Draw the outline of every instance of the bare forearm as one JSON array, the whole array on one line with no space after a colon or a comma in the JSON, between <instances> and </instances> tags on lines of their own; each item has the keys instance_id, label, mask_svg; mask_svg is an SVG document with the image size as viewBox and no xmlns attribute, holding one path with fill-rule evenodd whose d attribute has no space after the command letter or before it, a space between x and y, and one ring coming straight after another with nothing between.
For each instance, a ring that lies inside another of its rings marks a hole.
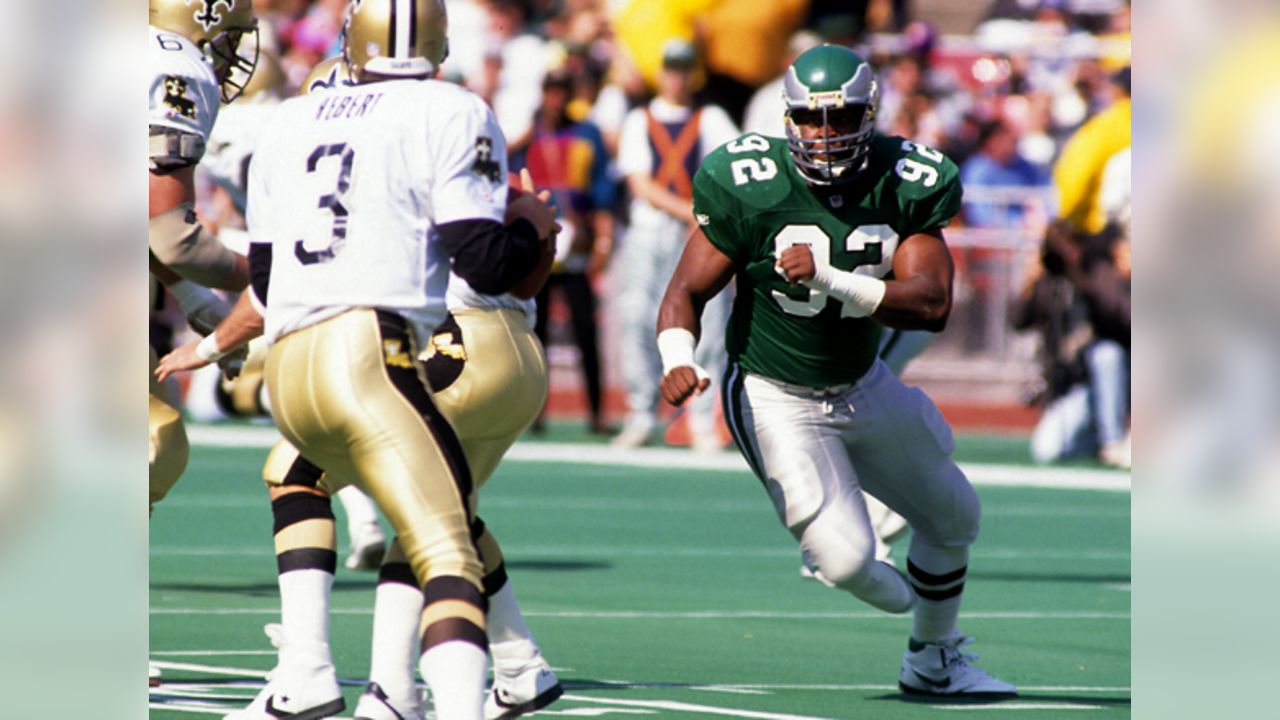
<instances>
[{"instance_id":1,"label":"bare forearm","mask_svg":"<svg viewBox=\"0 0 1280 720\"><path fill-rule=\"evenodd\" d=\"M223 352L240 346L263 334L264 328L264 320L254 306L250 298L249 291L245 291L240 297L229 315L218 326L215 330L218 348Z\"/></svg>"},{"instance_id":2,"label":"bare forearm","mask_svg":"<svg viewBox=\"0 0 1280 720\"><path fill-rule=\"evenodd\" d=\"M607 254L612 253L615 234L614 220L612 212L605 210L601 210L594 213L592 219L594 235L594 251Z\"/></svg>"},{"instance_id":3,"label":"bare forearm","mask_svg":"<svg viewBox=\"0 0 1280 720\"><path fill-rule=\"evenodd\" d=\"M686 288L678 285L674 280L666 291L659 310L657 328L658 332L671 328L683 328L689 330L696 337L700 336L700 320L706 301L698 297Z\"/></svg>"},{"instance_id":4,"label":"bare forearm","mask_svg":"<svg viewBox=\"0 0 1280 720\"><path fill-rule=\"evenodd\" d=\"M891 280L886 282L884 297L871 317L889 327L912 330L918 329L939 332L945 328L951 308L951 294L942 284L925 276L915 276L901 280Z\"/></svg>"},{"instance_id":5,"label":"bare forearm","mask_svg":"<svg viewBox=\"0 0 1280 720\"><path fill-rule=\"evenodd\" d=\"M678 196L657 183L650 178L639 175L632 175L629 184L633 193L660 210L669 214L683 221L691 221L693 216L692 201Z\"/></svg>"}]
</instances>

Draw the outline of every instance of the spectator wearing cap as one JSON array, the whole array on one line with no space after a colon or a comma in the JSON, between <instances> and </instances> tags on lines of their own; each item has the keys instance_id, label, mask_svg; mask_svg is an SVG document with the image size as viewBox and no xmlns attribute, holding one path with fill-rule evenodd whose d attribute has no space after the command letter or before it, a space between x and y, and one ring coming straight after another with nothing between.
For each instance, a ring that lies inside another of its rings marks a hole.
<instances>
[{"instance_id":1,"label":"spectator wearing cap","mask_svg":"<svg viewBox=\"0 0 1280 720\"><path fill-rule=\"evenodd\" d=\"M515 172L527 166L537 187L551 191L562 229L557 238L556 257L552 273L537 298L536 333L547 346L550 292L560 292L569 309L574 340L579 350L590 413L589 428L594 433L606 433L602 412L602 389L596 313L597 299L591 282L603 269L612 251L614 234L612 208L615 197L614 181L609 170L610 158L599 130L591 121L572 119L568 109L575 95L573 76L560 68L547 73L542 83L542 99L532 121L528 143L514 154L510 165Z\"/></svg>"},{"instance_id":2,"label":"spectator wearing cap","mask_svg":"<svg viewBox=\"0 0 1280 720\"><path fill-rule=\"evenodd\" d=\"M618 167L631 193L630 224L620 250L626 275L618 277L618 302L622 315L622 369L628 392L629 415L623 429L612 441L616 446L633 447L653 442L658 433L656 414L661 363L654 335L660 301L694 223L692 203L692 179L702 159L714 149L737 136L737 129L723 108L694 102L692 83L698 60L694 46L683 39L670 39L664 46L662 70L658 74L658 94L651 102L628 113L620 133ZM715 416L715 393L708 392L694 399L688 419L695 449L712 450L721 447ZM710 332L699 345L697 361L704 367L717 370L724 365L723 339ZM727 294L708 303L702 322L709 327L725 324Z\"/></svg>"}]
</instances>

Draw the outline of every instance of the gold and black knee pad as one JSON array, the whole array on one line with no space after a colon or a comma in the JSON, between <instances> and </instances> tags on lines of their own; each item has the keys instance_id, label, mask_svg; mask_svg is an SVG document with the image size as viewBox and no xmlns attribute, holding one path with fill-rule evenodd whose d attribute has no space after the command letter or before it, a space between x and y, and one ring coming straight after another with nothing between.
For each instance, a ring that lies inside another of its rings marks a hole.
<instances>
[{"instance_id":1,"label":"gold and black knee pad","mask_svg":"<svg viewBox=\"0 0 1280 720\"><path fill-rule=\"evenodd\" d=\"M485 618L488 608L487 600L477 586L461 577L444 575L433 578L427 582L424 588L424 608L421 622L422 652L426 652L432 648L445 642L456 641L470 642L487 653L488 643L485 628Z\"/></svg>"},{"instance_id":2,"label":"gold and black knee pad","mask_svg":"<svg viewBox=\"0 0 1280 720\"><path fill-rule=\"evenodd\" d=\"M280 574L300 570L320 570L333 574L336 570L336 549L335 522L329 498L307 491L298 491L285 494L272 501L275 544L278 570Z\"/></svg>"}]
</instances>

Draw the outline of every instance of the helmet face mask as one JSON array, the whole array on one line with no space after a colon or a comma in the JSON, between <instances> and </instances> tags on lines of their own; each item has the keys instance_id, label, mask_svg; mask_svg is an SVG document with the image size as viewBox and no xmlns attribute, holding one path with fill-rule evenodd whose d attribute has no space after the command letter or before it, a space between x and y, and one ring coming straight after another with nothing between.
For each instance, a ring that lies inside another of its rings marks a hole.
<instances>
[{"instance_id":1,"label":"helmet face mask","mask_svg":"<svg viewBox=\"0 0 1280 720\"><path fill-rule=\"evenodd\" d=\"M448 55L447 32L447 14L443 0L353 0L348 7L342 33L343 58L350 75L357 83L371 81L370 76L401 78L423 78L433 76Z\"/></svg>"},{"instance_id":2,"label":"helmet face mask","mask_svg":"<svg viewBox=\"0 0 1280 720\"><path fill-rule=\"evenodd\" d=\"M204 48L206 55L210 57L221 88L222 102L231 103L242 94L254 76L260 56L259 34L256 25L249 31L238 29L229 30L209 40Z\"/></svg>"},{"instance_id":3,"label":"helmet face mask","mask_svg":"<svg viewBox=\"0 0 1280 720\"><path fill-rule=\"evenodd\" d=\"M878 88L869 64L850 50L839 46L823 45L803 53L788 70L784 80L785 126L789 150L798 172L812 184L831 185L854 180L866 166L875 129L875 113L878 100Z\"/></svg>"},{"instance_id":4,"label":"helmet face mask","mask_svg":"<svg viewBox=\"0 0 1280 720\"><path fill-rule=\"evenodd\" d=\"M195 44L203 53L212 66L220 87L222 101L227 104L237 98L251 79L258 60L258 30L251 0L149 0L149 21L152 26L183 36Z\"/></svg>"}]
</instances>

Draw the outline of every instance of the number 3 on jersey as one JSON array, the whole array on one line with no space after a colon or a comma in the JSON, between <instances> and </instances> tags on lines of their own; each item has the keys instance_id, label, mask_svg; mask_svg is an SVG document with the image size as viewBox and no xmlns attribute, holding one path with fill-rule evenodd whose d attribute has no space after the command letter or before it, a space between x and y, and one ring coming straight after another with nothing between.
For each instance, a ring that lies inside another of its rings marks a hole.
<instances>
[{"instance_id":1,"label":"number 3 on jersey","mask_svg":"<svg viewBox=\"0 0 1280 720\"><path fill-rule=\"evenodd\" d=\"M345 241L347 229L348 211L342 201L351 184L351 175L354 162L354 150L347 147L346 143L317 146L309 156L307 162L307 173L313 173L317 171L322 160L328 157L338 157L340 161L336 183L335 192L321 195L318 201L318 208L329 210L333 215L333 222L331 234L325 247L315 250L307 250L305 240L300 239L295 244L295 256L304 266L330 261L340 252Z\"/></svg>"},{"instance_id":2,"label":"number 3 on jersey","mask_svg":"<svg viewBox=\"0 0 1280 720\"><path fill-rule=\"evenodd\" d=\"M876 262L857 263L852 272L878 278L888 275L892 267L892 259L899 241L897 233L888 225L877 224L855 227L844 240L844 250L849 253L856 253ZM784 250L795 245L809 245L815 266L831 265L832 239L823 229L816 225L786 225L774 236L775 257L780 257ZM777 290L771 291L773 297L784 312L801 317L814 317L825 309L829 296L820 290L809 289L807 301L794 299ZM841 318L855 318L866 316L849 303L844 303L841 310Z\"/></svg>"}]
</instances>

